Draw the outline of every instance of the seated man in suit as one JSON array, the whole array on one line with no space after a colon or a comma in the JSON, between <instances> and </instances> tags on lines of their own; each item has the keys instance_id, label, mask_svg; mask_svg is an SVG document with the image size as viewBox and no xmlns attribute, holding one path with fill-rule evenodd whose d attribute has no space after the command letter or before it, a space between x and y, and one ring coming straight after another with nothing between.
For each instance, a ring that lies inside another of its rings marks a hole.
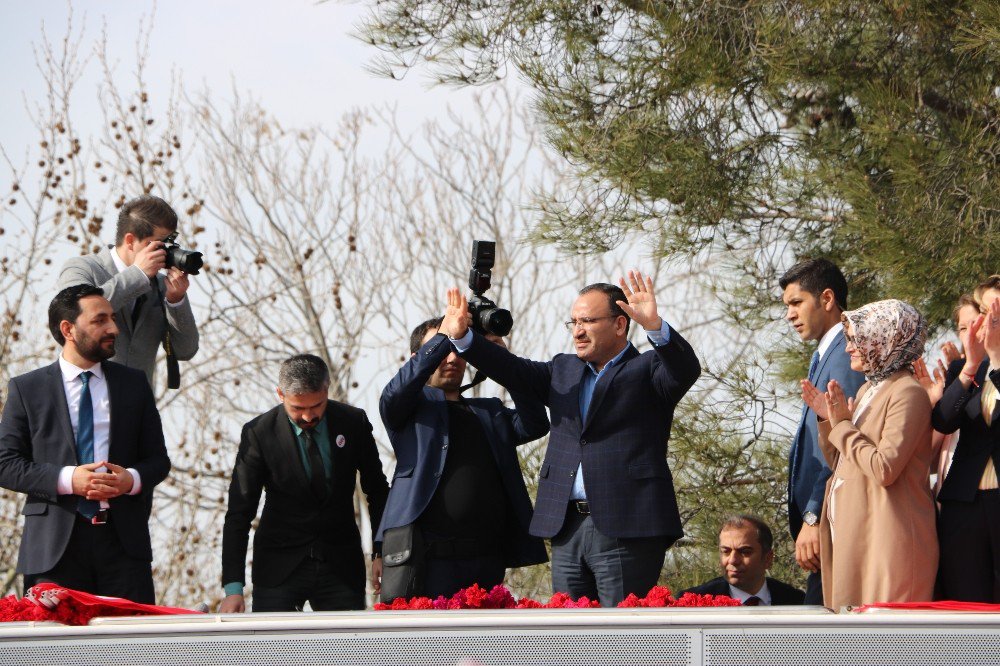
<instances>
[{"instance_id":1,"label":"seated man in suit","mask_svg":"<svg viewBox=\"0 0 1000 666\"><path fill-rule=\"evenodd\" d=\"M253 570L253 612L299 611L308 600L313 610L359 610L365 608L365 563L355 517L354 496L358 472L367 501L373 534L380 522L388 489L369 421L363 410L328 399L330 376L326 363L316 355L304 354L285 359L279 371L277 394L282 403L244 425L230 485L228 508L223 528L222 579L225 596L219 612L245 612L243 592L249 534L263 490L267 493L254 541Z\"/></svg>"},{"instance_id":2,"label":"seated man in suit","mask_svg":"<svg viewBox=\"0 0 1000 666\"><path fill-rule=\"evenodd\" d=\"M49 305L49 329L63 350L57 362L11 380L0 428L0 486L28 495L22 512L25 520L16 570L24 575L25 590L38 582L53 582L69 588L146 603L156 603L151 568L152 556L148 522L154 487L166 477L170 468L159 416L150 387L142 373L110 361L118 331L111 306L98 287L79 285L60 291Z\"/></svg>"},{"instance_id":3,"label":"seated man in suit","mask_svg":"<svg viewBox=\"0 0 1000 666\"><path fill-rule=\"evenodd\" d=\"M548 559L542 539L528 535L532 508L518 461L516 447L545 435L550 427L543 404L512 392L515 409L506 408L498 398L462 398L460 391L467 363L454 351L446 336L440 333L441 317L421 323L412 333L410 343L411 357L381 393L380 411L397 458L396 470L377 540L382 542L384 533L413 526L420 531L427 550L422 574L411 584L387 568L382 595L383 603L400 596L449 596L475 582L487 590L504 581L505 569L544 562ZM385 568L393 565L386 550ZM495 343L503 345L502 339L490 336Z\"/></svg>"},{"instance_id":4,"label":"seated man in suit","mask_svg":"<svg viewBox=\"0 0 1000 666\"><path fill-rule=\"evenodd\" d=\"M727 519L720 528L719 539L720 564L723 576L685 591L700 594L726 595L749 606L770 605L802 605L805 597L804 592L778 580L766 576L766 572L773 562L773 534L767 524L755 517L747 515L738 515Z\"/></svg>"},{"instance_id":5,"label":"seated man in suit","mask_svg":"<svg viewBox=\"0 0 1000 666\"><path fill-rule=\"evenodd\" d=\"M189 361L198 351L199 335L189 300L185 297L189 286L188 274L173 266L164 273L167 259L163 241L176 232L178 217L169 204L155 196L143 195L124 204L119 213L115 245L106 247L98 253L70 259L62 269L58 283L59 290L76 284L88 284L102 288L114 311L119 331L112 361L144 371L151 386L154 381L156 357L161 344L170 351L176 360Z\"/></svg>"}]
</instances>

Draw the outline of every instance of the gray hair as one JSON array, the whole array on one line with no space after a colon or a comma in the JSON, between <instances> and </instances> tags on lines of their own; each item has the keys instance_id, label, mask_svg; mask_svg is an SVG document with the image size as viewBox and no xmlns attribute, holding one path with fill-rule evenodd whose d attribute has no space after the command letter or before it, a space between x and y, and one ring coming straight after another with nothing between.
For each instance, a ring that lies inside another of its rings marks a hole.
<instances>
[{"instance_id":1,"label":"gray hair","mask_svg":"<svg viewBox=\"0 0 1000 666\"><path fill-rule=\"evenodd\" d=\"M286 395L297 395L327 390L330 383L330 375L327 365L320 357L310 354L300 354L283 361L280 367L278 381L278 388Z\"/></svg>"}]
</instances>

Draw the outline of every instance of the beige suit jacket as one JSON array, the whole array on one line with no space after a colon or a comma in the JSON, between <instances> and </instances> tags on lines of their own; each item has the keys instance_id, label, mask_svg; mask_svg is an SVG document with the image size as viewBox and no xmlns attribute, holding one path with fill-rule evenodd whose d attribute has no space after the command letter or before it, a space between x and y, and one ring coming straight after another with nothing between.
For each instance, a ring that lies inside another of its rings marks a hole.
<instances>
[{"instance_id":1,"label":"beige suit jacket","mask_svg":"<svg viewBox=\"0 0 1000 666\"><path fill-rule=\"evenodd\" d=\"M935 506L928 480L931 462L931 406L926 392L907 370L888 377L856 424L844 420L831 429L828 421L819 422L820 447L834 472L829 480L821 521L821 566L825 606L835 609L877 602L931 601L938 564ZM872 386L866 382L858 392L858 401Z\"/></svg>"}]
</instances>

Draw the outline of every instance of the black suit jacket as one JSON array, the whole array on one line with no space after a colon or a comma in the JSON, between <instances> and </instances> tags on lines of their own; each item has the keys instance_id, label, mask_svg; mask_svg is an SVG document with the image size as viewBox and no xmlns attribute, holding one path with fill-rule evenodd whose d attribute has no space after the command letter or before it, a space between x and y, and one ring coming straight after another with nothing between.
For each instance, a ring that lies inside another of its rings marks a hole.
<instances>
[{"instance_id":1,"label":"black suit jacket","mask_svg":"<svg viewBox=\"0 0 1000 666\"><path fill-rule=\"evenodd\" d=\"M531 534L551 539L562 529L577 468L582 461L586 492L595 526L604 535L618 538L667 536L675 540L683 535L671 474L665 457L675 406L700 375L700 364L689 343L673 328L667 344L641 354L630 344L621 360L604 373L596 384L586 421L581 420L579 397L582 377L590 369L576 355L560 354L547 363L520 358L477 334L462 356L498 383L549 406L552 432L540 472Z\"/></svg>"},{"instance_id":2,"label":"black suit jacket","mask_svg":"<svg viewBox=\"0 0 1000 666\"><path fill-rule=\"evenodd\" d=\"M425 510L437 489L446 460L449 443L447 402L443 390L426 386L426 382L453 348L445 335L434 336L411 357L384 389L380 401L380 412L398 460L386 509L378 535L379 542L385 530L413 523ZM468 398L464 400L479 420L497 465L512 518L509 534L500 535L504 548L504 562L506 567L518 567L548 561L543 540L527 534L533 511L516 453L517 446L542 437L548 432L549 422L543 405L512 392L516 409L506 408L498 398Z\"/></svg>"},{"instance_id":3,"label":"black suit jacket","mask_svg":"<svg viewBox=\"0 0 1000 666\"><path fill-rule=\"evenodd\" d=\"M1000 385L1000 370L996 370L988 377L989 359L984 359L977 371L974 383L967 390L957 378L965 362L959 358L949 366L944 394L932 410L932 423L935 430L947 434L961 429L951 466L939 492L938 500L973 502L988 459L992 458L996 469L1000 471L1000 410L995 402L991 425L987 426L983 418L981 399L984 383L990 381Z\"/></svg>"},{"instance_id":4,"label":"black suit jacket","mask_svg":"<svg viewBox=\"0 0 1000 666\"><path fill-rule=\"evenodd\" d=\"M26 574L43 573L53 568L64 553L75 519L79 496L57 494L58 478L62 467L79 465L60 367L57 363L11 379L0 429L0 486L28 495L23 511L25 522L16 571ZM123 467L136 469L140 476L143 491L136 495L122 496L109 500L112 522L129 557L152 561L148 521L154 487L166 477L170 468L159 415L151 389L143 373L106 360L101 366L108 385L110 409L109 461Z\"/></svg>"},{"instance_id":5,"label":"black suit jacket","mask_svg":"<svg viewBox=\"0 0 1000 666\"><path fill-rule=\"evenodd\" d=\"M252 574L254 583L271 587L282 583L314 547L325 556L339 561L358 587L364 588L365 570L353 501L357 475L360 471L362 489L367 498L373 534L380 522L388 490L369 420L363 410L330 400L324 414L329 433L332 462L331 490L324 501L313 494L296 439L283 405L279 405L244 425L230 486L228 507L223 530L222 583L245 582L246 557L251 523L256 516L261 494L266 489L264 506L255 535ZM342 434L343 447L336 442Z\"/></svg>"},{"instance_id":6,"label":"black suit jacket","mask_svg":"<svg viewBox=\"0 0 1000 666\"><path fill-rule=\"evenodd\" d=\"M766 577L767 585L771 595L771 605L775 606L784 605L803 605L805 597L804 592L778 580ZM718 577L698 586L685 590L681 593L708 594L730 596L730 590L728 582L722 577Z\"/></svg>"}]
</instances>

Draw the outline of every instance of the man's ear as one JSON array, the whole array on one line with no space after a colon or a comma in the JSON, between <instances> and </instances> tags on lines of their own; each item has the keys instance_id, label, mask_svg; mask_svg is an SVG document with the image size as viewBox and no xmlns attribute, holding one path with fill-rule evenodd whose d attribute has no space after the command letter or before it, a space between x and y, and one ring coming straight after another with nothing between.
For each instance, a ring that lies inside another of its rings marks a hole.
<instances>
[{"instance_id":1,"label":"man's ear","mask_svg":"<svg viewBox=\"0 0 1000 666\"><path fill-rule=\"evenodd\" d=\"M835 307L837 307L837 303L836 298L832 289L828 288L822 291L820 295L820 304L823 309L828 312L832 312Z\"/></svg>"},{"instance_id":2,"label":"man's ear","mask_svg":"<svg viewBox=\"0 0 1000 666\"><path fill-rule=\"evenodd\" d=\"M279 401L284 402L284 395L280 387L276 387L276 393L279 399Z\"/></svg>"},{"instance_id":3,"label":"man's ear","mask_svg":"<svg viewBox=\"0 0 1000 666\"><path fill-rule=\"evenodd\" d=\"M769 570L772 567L774 559L774 553L773 549L764 555L764 566L765 570Z\"/></svg>"},{"instance_id":4,"label":"man's ear","mask_svg":"<svg viewBox=\"0 0 1000 666\"><path fill-rule=\"evenodd\" d=\"M60 323L59 328L62 335L67 342L71 340L75 342L75 336L73 335L74 323L64 319Z\"/></svg>"}]
</instances>

